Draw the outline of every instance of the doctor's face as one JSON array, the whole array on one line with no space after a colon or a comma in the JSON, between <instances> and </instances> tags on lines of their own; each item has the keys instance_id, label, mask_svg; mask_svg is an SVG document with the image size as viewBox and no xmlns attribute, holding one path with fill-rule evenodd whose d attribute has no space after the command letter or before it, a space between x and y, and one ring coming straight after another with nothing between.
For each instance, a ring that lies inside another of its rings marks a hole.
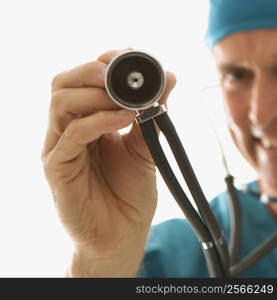
<instances>
[{"instance_id":1,"label":"doctor's face","mask_svg":"<svg viewBox=\"0 0 277 300\"><path fill-rule=\"evenodd\" d=\"M223 39L214 47L213 52L219 73L226 113L230 123L229 127L231 135L238 149L247 160L255 169L259 176L259 184L262 190L272 196L277 196L277 29L268 29L264 30L256 30L232 34Z\"/></svg>"}]
</instances>

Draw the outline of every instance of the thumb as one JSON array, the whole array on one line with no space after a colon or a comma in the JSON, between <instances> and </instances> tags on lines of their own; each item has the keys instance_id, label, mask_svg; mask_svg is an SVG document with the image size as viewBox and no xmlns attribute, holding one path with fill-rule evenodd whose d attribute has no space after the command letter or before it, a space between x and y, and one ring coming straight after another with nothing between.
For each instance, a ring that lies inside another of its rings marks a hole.
<instances>
[{"instance_id":1,"label":"thumb","mask_svg":"<svg viewBox=\"0 0 277 300\"><path fill-rule=\"evenodd\" d=\"M132 127L129 133L123 135L123 138L125 142L128 146L130 149L131 147L133 151L139 155L136 156L141 157L151 164L154 164L153 160L147 146L145 142L140 128L137 122L133 122ZM167 108L167 101L170 93L173 89L175 87L176 83L177 80L175 75L171 72L166 72L166 85L165 90L159 102L162 106L163 103ZM160 129L155 125L157 133L159 134L160 133Z\"/></svg>"},{"instance_id":2,"label":"thumb","mask_svg":"<svg viewBox=\"0 0 277 300\"><path fill-rule=\"evenodd\" d=\"M167 105L168 96L175 86L177 81L176 76L171 72L166 72L166 85L165 90L160 100L159 101L160 104L164 104Z\"/></svg>"}]
</instances>

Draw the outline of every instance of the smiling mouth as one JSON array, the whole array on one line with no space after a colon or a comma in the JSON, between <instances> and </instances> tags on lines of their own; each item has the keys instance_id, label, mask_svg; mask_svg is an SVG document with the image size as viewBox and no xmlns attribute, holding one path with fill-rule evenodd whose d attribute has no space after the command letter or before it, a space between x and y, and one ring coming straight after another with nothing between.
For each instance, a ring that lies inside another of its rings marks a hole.
<instances>
[{"instance_id":1,"label":"smiling mouth","mask_svg":"<svg viewBox=\"0 0 277 300\"><path fill-rule=\"evenodd\" d=\"M264 150L272 152L277 152L277 138L259 138L254 138L256 142L257 142L259 146L263 148Z\"/></svg>"}]
</instances>

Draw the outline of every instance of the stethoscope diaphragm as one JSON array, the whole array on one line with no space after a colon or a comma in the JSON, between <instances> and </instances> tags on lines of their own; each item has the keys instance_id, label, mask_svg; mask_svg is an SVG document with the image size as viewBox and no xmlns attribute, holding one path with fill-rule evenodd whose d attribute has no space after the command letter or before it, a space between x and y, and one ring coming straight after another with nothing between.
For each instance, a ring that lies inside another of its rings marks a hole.
<instances>
[{"instance_id":1,"label":"stethoscope diaphragm","mask_svg":"<svg viewBox=\"0 0 277 300\"><path fill-rule=\"evenodd\" d=\"M152 56L142 51L130 50L115 57L108 66L105 79L105 84L107 92L112 100L120 106L127 109L134 110L142 110L153 106L160 98L164 91L166 83L166 78L164 70L158 61Z\"/></svg>"}]
</instances>

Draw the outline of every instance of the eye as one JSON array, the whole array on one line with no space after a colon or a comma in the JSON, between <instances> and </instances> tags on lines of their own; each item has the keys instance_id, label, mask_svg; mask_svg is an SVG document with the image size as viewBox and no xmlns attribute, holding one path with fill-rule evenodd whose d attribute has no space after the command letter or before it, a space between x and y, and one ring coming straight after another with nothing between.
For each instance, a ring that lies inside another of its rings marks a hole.
<instances>
[{"instance_id":1,"label":"eye","mask_svg":"<svg viewBox=\"0 0 277 300\"><path fill-rule=\"evenodd\" d=\"M237 68L236 69L232 68L233 69L227 70L225 71L222 76L222 86L226 89L235 91L236 90L240 90L243 88L248 86L251 82L251 80L253 76L253 74L248 70Z\"/></svg>"},{"instance_id":2,"label":"eye","mask_svg":"<svg viewBox=\"0 0 277 300\"><path fill-rule=\"evenodd\" d=\"M233 81L238 81L242 80L247 77L247 75L245 71L243 70L233 70L235 71L230 71L225 74L224 76L224 80Z\"/></svg>"}]
</instances>

